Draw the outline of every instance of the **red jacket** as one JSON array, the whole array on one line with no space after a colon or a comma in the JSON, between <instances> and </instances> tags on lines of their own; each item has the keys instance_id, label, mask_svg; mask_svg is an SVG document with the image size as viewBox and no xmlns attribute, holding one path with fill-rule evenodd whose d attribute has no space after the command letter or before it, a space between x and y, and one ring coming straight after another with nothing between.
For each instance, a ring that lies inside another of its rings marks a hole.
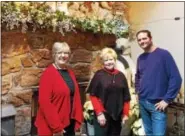
<instances>
[{"instance_id":1,"label":"red jacket","mask_svg":"<svg viewBox=\"0 0 185 136\"><path fill-rule=\"evenodd\" d=\"M70 120L71 118L76 120L75 125L75 130L78 129L83 121L83 117L82 108L79 91L78 85L74 74L71 70L68 69L70 75L75 85L75 90L73 102L73 107L71 117L69 117L70 115L70 91L67 85L63 79L60 74L53 65L50 65L43 73L40 80L39 91L39 108L36 119L35 123L36 127L46 129L47 125L49 130L45 130L48 132L49 131L53 133L56 133L61 131L70 124Z\"/></svg>"}]
</instances>

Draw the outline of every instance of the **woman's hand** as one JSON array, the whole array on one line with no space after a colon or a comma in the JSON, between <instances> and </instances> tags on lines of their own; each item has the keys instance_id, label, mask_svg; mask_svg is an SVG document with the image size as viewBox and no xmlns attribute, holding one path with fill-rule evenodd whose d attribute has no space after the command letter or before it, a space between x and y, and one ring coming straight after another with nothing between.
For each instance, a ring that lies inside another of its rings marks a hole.
<instances>
[{"instance_id":1,"label":"woman's hand","mask_svg":"<svg viewBox=\"0 0 185 136\"><path fill-rule=\"evenodd\" d=\"M99 126L104 126L106 124L106 120L104 114L102 113L98 115L97 117L98 123L101 125Z\"/></svg>"},{"instance_id":2,"label":"woman's hand","mask_svg":"<svg viewBox=\"0 0 185 136\"><path fill-rule=\"evenodd\" d=\"M128 120L128 116L124 116L122 119L122 124L124 125L127 120Z\"/></svg>"},{"instance_id":3,"label":"woman's hand","mask_svg":"<svg viewBox=\"0 0 185 136\"><path fill-rule=\"evenodd\" d=\"M59 133L54 133L53 136L62 136L62 132L57 132Z\"/></svg>"},{"instance_id":4,"label":"woman's hand","mask_svg":"<svg viewBox=\"0 0 185 136\"><path fill-rule=\"evenodd\" d=\"M62 136L64 132L65 133L67 131L64 130L64 128L62 132L54 133L53 136Z\"/></svg>"}]
</instances>

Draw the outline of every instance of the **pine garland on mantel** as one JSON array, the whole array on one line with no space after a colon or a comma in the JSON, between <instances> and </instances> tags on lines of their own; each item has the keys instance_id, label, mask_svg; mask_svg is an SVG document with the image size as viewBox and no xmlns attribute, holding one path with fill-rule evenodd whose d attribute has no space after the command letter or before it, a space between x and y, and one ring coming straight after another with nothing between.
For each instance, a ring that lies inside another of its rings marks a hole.
<instances>
[{"instance_id":1,"label":"pine garland on mantel","mask_svg":"<svg viewBox=\"0 0 185 136\"><path fill-rule=\"evenodd\" d=\"M6 25L6 29L10 30L15 29L21 27L21 31L25 34L28 29L30 23L34 33L37 29L52 29L54 33L55 32L58 31L63 35L65 35L65 32L72 32L70 31L76 32L75 28L76 29L81 29L84 31L93 31L91 32L96 33L100 32L106 34L112 34L116 35L117 38L124 37L128 36L129 30L129 26L125 24L122 20L116 17L114 19L110 20L105 19L101 20L88 18L76 18L65 15L65 13L58 10L54 11L52 11L50 7L44 3L40 4L38 3L40 2L23 2L19 5L18 2L1 2L1 23Z\"/></svg>"}]
</instances>

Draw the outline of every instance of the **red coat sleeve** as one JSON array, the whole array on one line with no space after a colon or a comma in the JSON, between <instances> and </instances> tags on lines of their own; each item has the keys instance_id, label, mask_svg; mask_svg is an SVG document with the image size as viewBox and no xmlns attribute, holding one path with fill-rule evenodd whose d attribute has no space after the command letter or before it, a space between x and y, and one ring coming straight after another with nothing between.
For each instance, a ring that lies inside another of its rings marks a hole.
<instances>
[{"instance_id":1,"label":"red coat sleeve","mask_svg":"<svg viewBox=\"0 0 185 136\"><path fill-rule=\"evenodd\" d=\"M123 117L124 115L129 116L130 102L128 101L126 102L124 102L123 107Z\"/></svg>"},{"instance_id":2,"label":"red coat sleeve","mask_svg":"<svg viewBox=\"0 0 185 136\"><path fill-rule=\"evenodd\" d=\"M100 99L95 96L90 96L90 99L93 105L94 110L96 114L97 116L98 114L98 113L102 112L106 111L105 110Z\"/></svg>"},{"instance_id":3,"label":"red coat sleeve","mask_svg":"<svg viewBox=\"0 0 185 136\"><path fill-rule=\"evenodd\" d=\"M59 115L55 106L51 103L52 89L52 81L54 80L51 80L50 72L46 70L41 77L40 81L39 90L39 105L45 119L49 126L52 130L53 133L59 132L63 130L63 125L60 120Z\"/></svg>"}]
</instances>

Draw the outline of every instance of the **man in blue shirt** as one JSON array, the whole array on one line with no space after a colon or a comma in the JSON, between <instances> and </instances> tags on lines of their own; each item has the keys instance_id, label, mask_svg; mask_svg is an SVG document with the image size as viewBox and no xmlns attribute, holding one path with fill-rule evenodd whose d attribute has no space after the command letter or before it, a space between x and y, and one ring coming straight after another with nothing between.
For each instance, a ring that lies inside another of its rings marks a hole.
<instances>
[{"instance_id":1,"label":"man in blue shirt","mask_svg":"<svg viewBox=\"0 0 185 136\"><path fill-rule=\"evenodd\" d=\"M136 93L138 94L139 101L140 111L144 126L146 135L165 135L166 128L167 116L166 109L169 103L171 103L178 93L180 89L182 81L179 71L173 58L168 51L155 46L152 41L151 31L145 30L140 30L136 35L137 41L139 45L144 51L137 59L137 68L135 80Z\"/></svg>"}]
</instances>

